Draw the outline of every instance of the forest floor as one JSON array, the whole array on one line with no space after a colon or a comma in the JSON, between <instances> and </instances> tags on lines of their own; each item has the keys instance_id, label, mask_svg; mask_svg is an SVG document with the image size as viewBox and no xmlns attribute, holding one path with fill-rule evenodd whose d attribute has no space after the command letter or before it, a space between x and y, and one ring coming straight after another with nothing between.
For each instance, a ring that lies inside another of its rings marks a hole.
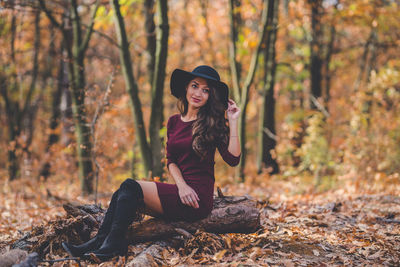
<instances>
[{"instance_id":1,"label":"forest floor","mask_svg":"<svg viewBox=\"0 0 400 267\"><path fill-rule=\"evenodd\" d=\"M159 256L153 259L156 264L171 266L213 265L218 266L333 266L383 265L391 266L398 265L400 261L400 198L398 192L384 187L377 189L363 189L356 183L350 183L318 193L311 187L304 187L299 191L299 181L288 181L277 179L269 179L262 182L250 181L246 183L221 186L225 195L249 195L257 200L261 215L261 228L254 234L223 234L219 235L224 242L223 246L211 253L203 249L209 245L210 240L199 234L196 242L200 246L196 249L167 247ZM78 185L61 182L44 184L30 180L21 180L14 182L1 182L0 209L0 254L10 249L10 244L19 238L33 227L46 223L51 220L66 216L61 203L69 200L77 203L88 203L94 200L78 196ZM130 247L126 262L130 261L152 242L149 242ZM123 266L125 259L121 257L101 264L99 266ZM105 206L112 192L99 194L99 201ZM73 261L65 261L52 264L52 266L79 266ZM68 256L64 254L47 254L46 259L56 259ZM83 266L96 266L98 265L82 261ZM41 263L43 267L49 263Z\"/></svg>"}]
</instances>

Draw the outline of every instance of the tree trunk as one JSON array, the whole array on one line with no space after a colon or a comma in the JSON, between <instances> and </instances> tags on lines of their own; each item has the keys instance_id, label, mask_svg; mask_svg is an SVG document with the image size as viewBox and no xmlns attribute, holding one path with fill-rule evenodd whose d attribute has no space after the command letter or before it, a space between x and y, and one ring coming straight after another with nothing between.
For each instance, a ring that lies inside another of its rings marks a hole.
<instances>
[{"instance_id":1,"label":"tree trunk","mask_svg":"<svg viewBox=\"0 0 400 267\"><path fill-rule=\"evenodd\" d=\"M73 55L74 61L69 61L69 79L71 84L72 100L72 108L75 128L75 132L77 140L77 146L79 169L79 176L81 183L81 189L84 194L91 194L93 191L93 164L91 159L92 147L91 134L90 129L88 126L86 110L84 106L85 92L85 78L83 58L80 56Z\"/></svg>"},{"instance_id":2,"label":"tree trunk","mask_svg":"<svg viewBox=\"0 0 400 267\"><path fill-rule=\"evenodd\" d=\"M92 144L90 127L88 125L88 120L85 105L85 92L86 88L85 65L84 66L85 55L92 33L95 15L100 1L96 1L96 5L93 11L89 28L86 31L85 37L82 36L82 26L80 21L81 19L78 13L78 6L75 0L71 0L72 27L73 35L72 47L67 48L69 59L69 79L71 84L72 98L72 107L75 126L75 130L77 141L77 148L79 164L79 176L81 183L81 187L83 194L89 194L93 193L93 177L94 179L92 156Z\"/></svg>"},{"instance_id":3,"label":"tree trunk","mask_svg":"<svg viewBox=\"0 0 400 267\"><path fill-rule=\"evenodd\" d=\"M65 61L64 62L63 87L62 88L61 103L60 107L61 111L62 131L61 137L61 142L63 146L67 146L72 142L73 130L73 125L72 104L72 100L71 93L68 87L69 85L68 71L68 67Z\"/></svg>"},{"instance_id":4,"label":"tree trunk","mask_svg":"<svg viewBox=\"0 0 400 267\"><path fill-rule=\"evenodd\" d=\"M77 142L77 147L79 167L79 176L81 183L82 194L91 194L93 191L93 176L92 149L91 132L88 126L85 106L85 69L84 62L85 56L93 31L94 21L100 1L97 0L92 11L90 22L84 35L83 36L81 21L78 10L78 5L76 0L70 0L70 10L72 29L72 35L71 37L69 25L65 25L65 22L59 23L55 18L51 12L46 6L44 0L39 0L40 7L45 13L53 25L59 29L63 35L63 38L68 58L68 70L72 99L72 106Z\"/></svg>"},{"instance_id":5,"label":"tree trunk","mask_svg":"<svg viewBox=\"0 0 400 267\"><path fill-rule=\"evenodd\" d=\"M309 0L311 7L311 13L312 39L310 43L310 71L311 81L310 104L310 108L316 110L317 107L312 100L312 96L317 100L322 94L322 68L323 64L322 45L323 47L322 40L323 34L321 21L323 9L322 4L322 0L317 0L313 1Z\"/></svg>"},{"instance_id":6,"label":"tree trunk","mask_svg":"<svg viewBox=\"0 0 400 267\"><path fill-rule=\"evenodd\" d=\"M371 42L369 50L371 55L370 56L367 64L366 65L366 72L367 76L366 79L366 83L368 84L370 80L371 71L376 69L377 46L378 40L378 36L376 30L374 29L371 33ZM371 115L372 102L373 90L367 87L366 92L366 101L363 102L362 107L362 111L365 115L366 113L367 129L369 130L371 122L371 118L370 113Z\"/></svg>"},{"instance_id":7,"label":"tree trunk","mask_svg":"<svg viewBox=\"0 0 400 267\"><path fill-rule=\"evenodd\" d=\"M10 95L9 97L8 90L15 90L17 87L17 83L15 71L13 71L11 75L12 76L12 80L7 79L7 77L3 76L4 74L0 72L1 77L0 78L1 93L4 99L8 125L8 139L9 143L8 148L8 166L9 180L13 180L19 177L20 166L19 161L19 157L17 156L17 152L19 148L19 143L17 142L17 138L20 133L20 119L19 121L20 114L19 103L14 101ZM12 64L15 62L15 47L16 25L16 17L13 13L11 20L11 30L10 46L11 50L10 52L10 56Z\"/></svg>"},{"instance_id":8,"label":"tree trunk","mask_svg":"<svg viewBox=\"0 0 400 267\"><path fill-rule=\"evenodd\" d=\"M156 49L156 58L154 75L154 79L152 85L152 96L151 115L149 127L150 142L153 166L152 164L152 171L153 177L156 176L161 177L163 173L163 167L162 160L164 156L162 153L163 144L160 135L160 130L162 126L163 118L163 98L165 74L168 48L169 27L168 16L168 6L166 0L160 0L158 3L158 14L160 23L159 28Z\"/></svg>"},{"instance_id":9,"label":"tree trunk","mask_svg":"<svg viewBox=\"0 0 400 267\"><path fill-rule=\"evenodd\" d=\"M31 82L28 91L23 108L22 115L23 127L26 137L26 141L23 147L28 159L30 160L30 146L32 142L34 130L34 121L38 107L38 101L36 101L35 105L32 105L31 102L32 97L35 90L39 69L38 59L39 55L40 47L40 17L41 13L40 10L36 10L34 25L35 26L34 47L33 62Z\"/></svg>"},{"instance_id":10,"label":"tree trunk","mask_svg":"<svg viewBox=\"0 0 400 267\"><path fill-rule=\"evenodd\" d=\"M265 76L263 92L263 102L261 106L260 121L258 132L258 141L259 153L257 159L257 166L259 175L262 171L263 167L270 168L269 173L274 174L279 173L279 167L275 159L272 157L271 152L276 146L275 127L275 105L274 90L276 67L276 60L275 56L276 52L275 46L276 44L278 17L279 1L269 0L268 15L268 26L269 30L267 35L264 53L264 76Z\"/></svg>"},{"instance_id":11,"label":"tree trunk","mask_svg":"<svg viewBox=\"0 0 400 267\"><path fill-rule=\"evenodd\" d=\"M10 62L3 62L5 70L12 65L11 72L9 79L4 73L0 73L0 93L5 101L5 105L8 128L8 139L9 143L8 148L8 167L9 179L12 180L17 179L20 175L20 162L23 150L28 151L31 138L29 132L34 130L32 122L34 118L29 109L31 107L30 103L35 89L38 72L38 63L40 43L40 12L36 11L34 26L34 40L33 65L30 85L25 96L17 98L14 95L16 91L20 90L20 84L16 70L12 70L17 66L13 66L16 61L15 45L17 29L17 19L15 11L11 17L10 38ZM28 133L28 139L26 143L22 144L20 143L19 138L24 129L24 122L28 122L26 126Z\"/></svg>"},{"instance_id":12,"label":"tree trunk","mask_svg":"<svg viewBox=\"0 0 400 267\"><path fill-rule=\"evenodd\" d=\"M2 94L5 101L5 105L7 117L8 127L8 137L9 141L8 150L8 166L9 180L13 180L19 177L20 167L20 160L17 154L20 149L20 146L16 138L20 135L20 126L18 116L19 112L18 104L11 99L9 99L7 92L8 88L6 84L8 80L4 79L0 79L1 87Z\"/></svg>"},{"instance_id":13,"label":"tree trunk","mask_svg":"<svg viewBox=\"0 0 400 267\"><path fill-rule=\"evenodd\" d=\"M230 14L230 34L229 51L229 55L231 74L232 78L233 90L233 96L236 101L240 101L240 94L241 66L237 59L237 46L236 46L238 39L238 32L240 28L241 24L241 14L239 9L241 4L240 0L229 0L230 8L229 10Z\"/></svg>"},{"instance_id":14,"label":"tree trunk","mask_svg":"<svg viewBox=\"0 0 400 267\"><path fill-rule=\"evenodd\" d=\"M246 159L246 151L245 147L246 141L246 114L250 85L251 87L257 67L259 55L261 50L261 48L267 29L268 5L265 0L263 4L262 17L262 24L259 30L259 37L256 48L252 55L250 65L245 80L244 80L242 89L240 91L240 85L239 74L236 59L235 33L237 30L237 22L235 19L234 4L234 0L230 1L230 17L231 29L230 52L230 64L233 82L233 89L235 98L238 102L241 112L239 119L239 134L241 150L241 158L238 170L238 175L241 181L244 181L244 170Z\"/></svg>"},{"instance_id":15,"label":"tree trunk","mask_svg":"<svg viewBox=\"0 0 400 267\"><path fill-rule=\"evenodd\" d=\"M43 165L39 175L46 180L50 174L51 164L50 157L51 159L51 147L59 141L59 134L55 132L58 127L61 117L61 102L63 90L64 88L68 87L68 83L66 83L66 69L64 59L60 57L58 70L57 81L57 87L56 85L53 92L52 105L52 114L49 127L50 129L50 133L47 144L46 149L46 156L47 160ZM60 54L61 55L63 54L64 48L61 43Z\"/></svg>"},{"instance_id":16,"label":"tree trunk","mask_svg":"<svg viewBox=\"0 0 400 267\"><path fill-rule=\"evenodd\" d=\"M133 107L132 112L134 116L134 121L135 131L137 135L139 144L141 151L143 162L145 174L146 175L151 171L152 165L152 157L151 150L147 141L146 137L146 133L144 125L143 116L140 99L138 93L138 87L133 74L133 67L132 63L129 49L129 45L126 33L124 21L120 9L119 0L110 0L112 7L114 11L114 17L119 46L120 58L122 70L126 85L126 89L130 97L131 103Z\"/></svg>"},{"instance_id":17,"label":"tree trunk","mask_svg":"<svg viewBox=\"0 0 400 267\"><path fill-rule=\"evenodd\" d=\"M147 65L147 69L149 77L149 82L151 86L153 83L154 74L156 58L156 35L154 17L154 0L146 0L143 2L144 8L145 22L146 40L147 42L146 47L148 60Z\"/></svg>"},{"instance_id":18,"label":"tree trunk","mask_svg":"<svg viewBox=\"0 0 400 267\"><path fill-rule=\"evenodd\" d=\"M365 42L364 47L363 53L360 59L359 64L359 73L355 82L353 91L357 92L358 91L361 84L364 78L365 73L368 65L368 56L371 50L373 50L374 43L376 38L376 29L371 29L370 34L367 41ZM366 74L369 75L369 74L370 73Z\"/></svg>"},{"instance_id":19,"label":"tree trunk","mask_svg":"<svg viewBox=\"0 0 400 267\"><path fill-rule=\"evenodd\" d=\"M332 24L330 27L330 37L329 42L327 46L327 50L325 60L324 69L324 73L325 79L324 77L325 82L324 99L325 107L328 111L328 106L330 98L330 90L331 84L332 72L330 68L330 64L333 52L336 34L336 29L332 22Z\"/></svg>"}]
</instances>

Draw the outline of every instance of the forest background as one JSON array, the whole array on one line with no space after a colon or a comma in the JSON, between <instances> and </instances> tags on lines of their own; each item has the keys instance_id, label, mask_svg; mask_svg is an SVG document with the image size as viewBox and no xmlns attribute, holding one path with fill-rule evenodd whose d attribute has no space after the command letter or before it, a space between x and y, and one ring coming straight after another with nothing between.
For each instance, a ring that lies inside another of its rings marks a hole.
<instances>
[{"instance_id":1,"label":"forest background","mask_svg":"<svg viewBox=\"0 0 400 267\"><path fill-rule=\"evenodd\" d=\"M230 96L241 107L240 130L242 157L239 167L231 168L217 154L215 168L216 184L229 194L249 194L261 201L278 203L300 197L315 197L322 194L340 198L364 195L398 195L400 182L400 53L399 0L324 0L306 1L217 0L170 1L136 0L83 0L0 1L0 182L2 186L1 207L3 241L18 235L19 231L63 213L52 201L53 197L106 204L109 194L126 178L170 181L165 165L166 122L170 115L177 113L176 100L170 93L169 78L175 67L190 71L195 67L204 64L215 67L230 87Z\"/></svg>"}]
</instances>

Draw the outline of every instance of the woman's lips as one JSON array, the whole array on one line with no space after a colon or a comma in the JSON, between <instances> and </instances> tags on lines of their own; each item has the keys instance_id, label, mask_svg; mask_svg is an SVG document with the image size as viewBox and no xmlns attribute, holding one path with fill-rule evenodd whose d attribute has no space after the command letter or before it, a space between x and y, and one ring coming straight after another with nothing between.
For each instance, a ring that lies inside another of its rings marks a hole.
<instances>
[{"instance_id":1,"label":"woman's lips","mask_svg":"<svg viewBox=\"0 0 400 267\"><path fill-rule=\"evenodd\" d=\"M193 101L196 102L200 102L202 100L198 99L192 97Z\"/></svg>"}]
</instances>

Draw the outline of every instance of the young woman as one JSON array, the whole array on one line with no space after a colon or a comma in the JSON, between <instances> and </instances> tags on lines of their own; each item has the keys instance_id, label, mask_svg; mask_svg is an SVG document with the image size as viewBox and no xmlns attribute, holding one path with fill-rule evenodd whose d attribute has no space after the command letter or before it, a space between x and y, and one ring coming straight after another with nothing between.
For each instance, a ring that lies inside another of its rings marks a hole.
<instances>
[{"instance_id":1,"label":"young woman","mask_svg":"<svg viewBox=\"0 0 400 267\"><path fill-rule=\"evenodd\" d=\"M170 117L167 124L167 167L176 184L126 179L113 195L103 221L96 236L87 242L78 246L67 243L62 244L66 251L73 256L77 257L84 256L89 257L92 252L100 259L105 260L118 255L124 255L127 250L125 234L128 227L138 216L140 207L144 208L143 213L168 220L180 220L193 221L207 217L213 208L214 172L214 156L217 148L223 159L231 166L236 166L239 162L241 154L238 136L238 121L240 110L233 100L228 99L228 88L226 84L220 81L220 76L213 68L204 65L196 67L192 72L177 69L172 73L170 85L172 95L179 99L178 106L180 113ZM225 119L225 110L227 115Z\"/></svg>"}]
</instances>

